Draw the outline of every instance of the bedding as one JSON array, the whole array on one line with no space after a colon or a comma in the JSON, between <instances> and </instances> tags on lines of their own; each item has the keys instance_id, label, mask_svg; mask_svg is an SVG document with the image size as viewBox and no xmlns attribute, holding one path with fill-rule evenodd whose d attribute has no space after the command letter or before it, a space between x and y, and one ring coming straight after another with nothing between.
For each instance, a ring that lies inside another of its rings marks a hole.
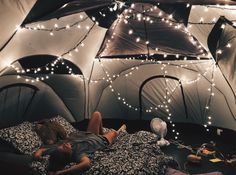
<instances>
[{"instance_id":1,"label":"bedding","mask_svg":"<svg viewBox=\"0 0 236 175\"><path fill-rule=\"evenodd\" d=\"M72 133L77 131L77 129L76 129L72 126L70 122L69 122L64 118L62 116L58 115L58 116L51 118L50 121L55 121L61 125L65 130L68 137L71 133Z\"/></svg>"},{"instance_id":2,"label":"bedding","mask_svg":"<svg viewBox=\"0 0 236 175\"><path fill-rule=\"evenodd\" d=\"M42 144L42 142L40 138L37 134L34 129L34 124L31 123L26 121L18 125L6 128L0 130L0 139L1 139L9 143L10 144L17 150L21 153L30 155L38 149L39 149Z\"/></svg>"},{"instance_id":3,"label":"bedding","mask_svg":"<svg viewBox=\"0 0 236 175\"><path fill-rule=\"evenodd\" d=\"M110 175L123 174L127 175L132 174L143 174L164 175L168 167L172 166L176 167L177 163L173 159L172 157L167 156L162 152L157 144L156 145L158 139L156 135L150 132L146 131L140 131L133 134L130 134L126 132L122 132L116 139L112 145L102 150L97 151L89 156L91 160L91 167L87 170L82 173L85 175L94 175L99 174ZM5 128L0 130L0 138L6 142L11 144L19 153L23 153L23 155L32 155L43 144L40 137L37 134L35 130L35 123L31 123L26 121L16 126ZM48 155L43 157L43 159L39 161L30 161L29 164L33 175L46 175L50 157ZM51 121L55 121L61 124L65 130L68 135L75 132L80 132L70 124L67 120L60 116L55 117L50 119ZM72 163L64 168L67 168L74 164ZM104 128L104 132L108 130L107 128ZM16 153L18 157L20 155Z\"/></svg>"},{"instance_id":4,"label":"bedding","mask_svg":"<svg viewBox=\"0 0 236 175\"><path fill-rule=\"evenodd\" d=\"M164 175L167 168L176 164L172 157L165 156L156 143L157 137L153 133L145 131L140 131L133 134L129 134L125 132L120 135L112 145L103 150L97 151L94 153L89 155L92 163L90 168L82 174L88 175L105 174L103 175L130 174L143 174ZM31 165L33 169L41 174L46 174L46 168L48 165L49 156L46 156L43 161L39 162L34 161ZM65 168L67 168L74 164L72 163Z\"/></svg>"},{"instance_id":5,"label":"bedding","mask_svg":"<svg viewBox=\"0 0 236 175\"><path fill-rule=\"evenodd\" d=\"M42 140L36 131L36 124L40 121L32 122L25 121L25 122L18 124L18 125L0 129L0 151L6 151L12 147L17 151L24 154L30 154L30 155L40 148L43 144ZM58 123L63 127L66 132L67 136L74 132L79 131L73 127L66 119L58 115L58 116L48 119L51 121ZM12 152L12 150L9 151Z\"/></svg>"}]
</instances>

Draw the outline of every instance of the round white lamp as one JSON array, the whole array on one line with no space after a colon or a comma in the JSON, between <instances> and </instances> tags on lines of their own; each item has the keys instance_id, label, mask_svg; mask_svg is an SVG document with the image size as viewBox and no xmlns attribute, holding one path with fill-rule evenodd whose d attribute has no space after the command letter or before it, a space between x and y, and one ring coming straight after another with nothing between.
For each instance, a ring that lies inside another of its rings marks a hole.
<instances>
[{"instance_id":1,"label":"round white lamp","mask_svg":"<svg viewBox=\"0 0 236 175\"><path fill-rule=\"evenodd\" d=\"M159 118L153 118L150 123L150 125L152 132L156 134L156 135L160 137L160 140L157 141L157 144L160 146L168 146L170 144L169 141L165 140L164 137L166 136L167 132L167 126L166 122L162 120Z\"/></svg>"}]
</instances>

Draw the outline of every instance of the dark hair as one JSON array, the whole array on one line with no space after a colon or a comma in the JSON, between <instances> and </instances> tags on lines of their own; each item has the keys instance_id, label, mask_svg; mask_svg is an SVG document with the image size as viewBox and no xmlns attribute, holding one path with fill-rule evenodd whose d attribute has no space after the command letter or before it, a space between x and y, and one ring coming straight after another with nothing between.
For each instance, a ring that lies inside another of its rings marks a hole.
<instances>
[{"instance_id":1,"label":"dark hair","mask_svg":"<svg viewBox=\"0 0 236 175\"><path fill-rule=\"evenodd\" d=\"M48 170L51 171L57 171L62 169L68 164L71 162L72 162L72 156L71 152L68 152L62 151L58 149L57 149L50 154L49 165Z\"/></svg>"}]
</instances>

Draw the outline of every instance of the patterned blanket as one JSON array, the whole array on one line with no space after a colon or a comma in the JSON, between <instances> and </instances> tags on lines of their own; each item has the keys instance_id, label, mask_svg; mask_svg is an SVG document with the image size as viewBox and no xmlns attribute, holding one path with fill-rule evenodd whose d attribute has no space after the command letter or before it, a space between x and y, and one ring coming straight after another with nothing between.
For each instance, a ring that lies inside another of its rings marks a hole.
<instances>
[{"instance_id":1,"label":"patterned blanket","mask_svg":"<svg viewBox=\"0 0 236 175\"><path fill-rule=\"evenodd\" d=\"M91 160L92 164L90 168L82 174L86 175L139 175L146 175L144 174L153 175L164 175L169 165L176 164L172 157L166 156L164 154L156 143L157 137L153 133L145 131L140 131L133 134L123 133L120 135L112 145L100 151L97 151L89 156ZM40 172L41 175L46 173L45 169L47 166L47 161L43 162L45 163L40 162L41 166L37 161L34 166L34 164L32 164L36 171Z\"/></svg>"}]
</instances>

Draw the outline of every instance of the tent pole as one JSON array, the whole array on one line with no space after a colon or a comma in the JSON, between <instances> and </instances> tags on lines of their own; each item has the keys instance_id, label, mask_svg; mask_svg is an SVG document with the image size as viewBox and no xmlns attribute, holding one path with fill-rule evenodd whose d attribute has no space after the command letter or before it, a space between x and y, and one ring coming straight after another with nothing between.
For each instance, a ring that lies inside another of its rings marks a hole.
<instances>
[{"instance_id":1,"label":"tent pole","mask_svg":"<svg viewBox=\"0 0 236 175\"><path fill-rule=\"evenodd\" d=\"M12 39L15 35L18 30L19 29L15 30L13 34L11 36L6 42L0 49L0 52L3 50Z\"/></svg>"},{"instance_id":2,"label":"tent pole","mask_svg":"<svg viewBox=\"0 0 236 175\"><path fill-rule=\"evenodd\" d=\"M146 44L147 50L147 57L148 55L147 59L149 59L150 55L149 44L150 43L146 43L147 42L148 42L148 35L146 22L144 19L143 21L145 33L145 40L147 41L145 42ZM144 11L144 7L142 4L143 16L145 15Z\"/></svg>"}]
</instances>

